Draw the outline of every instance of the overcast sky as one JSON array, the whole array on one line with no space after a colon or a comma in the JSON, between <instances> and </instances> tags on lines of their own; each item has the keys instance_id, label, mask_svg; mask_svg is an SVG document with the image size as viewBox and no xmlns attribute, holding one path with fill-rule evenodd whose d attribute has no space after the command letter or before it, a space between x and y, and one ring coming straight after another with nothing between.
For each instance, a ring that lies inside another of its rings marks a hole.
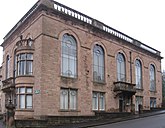
<instances>
[{"instance_id":1,"label":"overcast sky","mask_svg":"<svg viewBox=\"0 0 165 128\"><path fill-rule=\"evenodd\" d=\"M160 51L162 57L165 57L165 46L163 46L165 42L165 17L164 19L165 13L164 0L56 0L56 1L79 11L110 26L142 42L143 43ZM3 38L9 31L38 0L0 0L0 18L1 16L0 25L0 45L3 41ZM0 66L2 62L2 48L0 48ZM165 69L165 61L163 58L162 63L162 70Z\"/></svg>"}]
</instances>

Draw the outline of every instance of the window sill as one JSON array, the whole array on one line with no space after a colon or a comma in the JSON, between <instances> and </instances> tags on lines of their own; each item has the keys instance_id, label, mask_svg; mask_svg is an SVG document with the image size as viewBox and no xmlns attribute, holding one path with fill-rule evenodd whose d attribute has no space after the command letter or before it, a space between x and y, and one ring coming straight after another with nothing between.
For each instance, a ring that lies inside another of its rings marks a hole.
<instances>
[{"instance_id":1,"label":"window sill","mask_svg":"<svg viewBox=\"0 0 165 128\"><path fill-rule=\"evenodd\" d=\"M93 81L94 85L106 85L106 82L100 81Z\"/></svg>"},{"instance_id":2,"label":"window sill","mask_svg":"<svg viewBox=\"0 0 165 128\"><path fill-rule=\"evenodd\" d=\"M21 111L30 112L34 112L34 110L32 109L16 109L16 111Z\"/></svg>"},{"instance_id":3,"label":"window sill","mask_svg":"<svg viewBox=\"0 0 165 128\"><path fill-rule=\"evenodd\" d=\"M141 88L136 88L137 91L143 91L145 89Z\"/></svg>"},{"instance_id":4,"label":"window sill","mask_svg":"<svg viewBox=\"0 0 165 128\"><path fill-rule=\"evenodd\" d=\"M68 110L60 109L59 112L80 112L80 110Z\"/></svg>"},{"instance_id":5,"label":"window sill","mask_svg":"<svg viewBox=\"0 0 165 128\"><path fill-rule=\"evenodd\" d=\"M157 93L157 91L155 90L150 90L151 93Z\"/></svg>"},{"instance_id":6,"label":"window sill","mask_svg":"<svg viewBox=\"0 0 165 128\"><path fill-rule=\"evenodd\" d=\"M92 111L97 113L98 112L105 112L105 110L92 110Z\"/></svg>"},{"instance_id":7,"label":"window sill","mask_svg":"<svg viewBox=\"0 0 165 128\"><path fill-rule=\"evenodd\" d=\"M34 75L18 75L20 76L16 76L16 78L23 77L34 77Z\"/></svg>"}]
</instances>

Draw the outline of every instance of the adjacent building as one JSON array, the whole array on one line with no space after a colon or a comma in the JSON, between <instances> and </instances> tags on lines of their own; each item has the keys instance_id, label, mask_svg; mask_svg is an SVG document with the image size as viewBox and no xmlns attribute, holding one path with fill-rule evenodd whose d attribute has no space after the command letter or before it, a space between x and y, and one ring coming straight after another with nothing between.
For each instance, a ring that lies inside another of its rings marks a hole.
<instances>
[{"instance_id":1,"label":"adjacent building","mask_svg":"<svg viewBox=\"0 0 165 128\"><path fill-rule=\"evenodd\" d=\"M0 89L2 86L2 66L0 66ZM2 102L1 104L2 100L2 91L0 91L0 113L2 113Z\"/></svg>"},{"instance_id":2,"label":"adjacent building","mask_svg":"<svg viewBox=\"0 0 165 128\"><path fill-rule=\"evenodd\" d=\"M51 0L39 0L8 33L4 38L4 42L0 45L3 47L2 80L2 89L5 95L5 102L3 107L9 103L12 103L15 107L15 119L36 118L44 116L74 116L93 115L97 112L103 111L108 112L130 112L139 111L139 105L142 105L144 110L149 110L153 107L161 107L162 101L162 91L161 56L159 51L131 37L108 26L103 23L77 11L59 3Z\"/></svg>"}]
</instances>

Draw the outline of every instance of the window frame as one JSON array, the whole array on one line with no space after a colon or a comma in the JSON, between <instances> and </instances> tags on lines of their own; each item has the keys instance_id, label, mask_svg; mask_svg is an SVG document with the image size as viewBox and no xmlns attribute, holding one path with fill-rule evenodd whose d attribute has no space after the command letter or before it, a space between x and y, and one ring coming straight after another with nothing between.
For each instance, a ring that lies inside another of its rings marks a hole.
<instances>
[{"instance_id":1,"label":"window frame","mask_svg":"<svg viewBox=\"0 0 165 128\"><path fill-rule=\"evenodd\" d=\"M15 90L17 90L16 93L16 98L17 96L16 101L17 101L16 104L17 102L16 106L17 104L16 108L18 109L25 110L32 110L33 108L33 87L19 87ZM32 102L28 102L28 98L26 97L31 96L31 101ZM31 89L31 92L26 91L29 89ZM26 106L30 103L32 105L30 106ZM23 93L22 91L21 93L21 89L24 89ZM21 101L21 96L23 98ZM23 104L23 107L20 106Z\"/></svg>"},{"instance_id":2,"label":"window frame","mask_svg":"<svg viewBox=\"0 0 165 128\"><path fill-rule=\"evenodd\" d=\"M105 111L105 92L99 92L93 91L92 94L92 110L95 111ZM102 101L103 99L103 103Z\"/></svg>"},{"instance_id":3,"label":"window frame","mask_svg":"<svg viewBox=\"0 0 165 128\"><path fill-rule=\"evenodd\" d=\"M119 52L117 55L117 59L116 57L117 61L117 81L127 82L126 81L126 63L125 56L121 53ZM123 71L122 69L123 67Z\"/></svg>"},{"instance_id":4,"label":"window frame","mask_svg":"<svg viewBox=\"0 0 165 128\"><path fill-rule=\"evenodd\" d=\"M10 78L9 77L10 67L10 57L11 56L7 55L6 60L6 79Z\"/></svg>"},{"instance_id":5,"label":"window frame","mask_svg":"<svg viewBox=\"0 0 165 128\"><path fill-rule=\"evenodd\" d=\"M17 70L16 73L17 71L17 76L32 75L33 75L33 53L21 53L16 55L17 66ZM30 56L32 57L27 57Z\"/></svg>"},{"instance_id":6,"label":"window frame","mask_svg":"<svg viewBox=\"0 0 165 128\"><path fill-rule=\"evenodd\" d=\"M154 65L152 64L150 64L150 69L149 73L150 81L150 91L151 91L155 92L156 90L156 70Z\"/></svg>"},{"instance_id":7,"label":"window frame","mask_svg":"<svg viewBox=\"0 0 165 128\"><path fill-rule=\"evenodd\" d=\"M63 35L61 43L61 76L66 77L73 78L77 78L77 55L78 53L77 42L75 38L73 36L66 33L66 34Z\"/></svg>"},{"instance_id":8,"label":"window frame","mask_svg":"<svg viewBox=\"0 0 165 128\"><path fill-rule=\"evenodd\" d=\"M135 76L136 88L138 89L142 89L143 88L142 83L142 65L140 60L138 59L136 59L135 62Z\"/></svg>"},{"instance_id":9,"label":"window frame","mask_svg":"<svg viewBox=\"0 0 165 128\"><path fill-rule=\"evenodd\" d=\"M103 83L105 82L105 55L103 47L101 45L95 44L93 48L93 80L94 82Z\"/></svg>"},{"instance_id":10,"label":"window frame","mask_svg":"<svg viewBox=\"0 0 165 128\"><path fill-rule=\"evenodd\" d=\"M78 90L77 89L65 88L61 88L60 93L60 110L63 111L77 111L78 109ZM65 90L66 94L64 95L66 95L64 99L64 96L62 94ZM71 96L73 92L75 93L74 97L72 97ZM74 98L74 101L72 101L73 99Z\"/></svg>"}]
</instances>

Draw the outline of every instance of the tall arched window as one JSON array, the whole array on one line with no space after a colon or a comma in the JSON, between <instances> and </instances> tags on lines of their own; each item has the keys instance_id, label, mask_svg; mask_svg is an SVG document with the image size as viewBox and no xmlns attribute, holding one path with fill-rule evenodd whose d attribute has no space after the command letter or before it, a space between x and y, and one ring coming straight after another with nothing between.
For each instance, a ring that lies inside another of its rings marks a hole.
<instances>
[{"instance_id":1,"label":"tall arched window","mask_svg":"<svg viewBox=\"0 0 165 128\"><path fill-rule=\"evenodd\" d=\"M150 91L156 91L156 84L155 73L155 69L154 65L151 64L150 67Z\"/></svg>"},{"instance_id":2,"label":"tall arched window","mask_svg":"<svg viewBox=\"0 0 165 128\"><path fill-rule=\"evenodd\" d=\"M140 60L137 59L135 62L135 70L136 84L136 88L141 89L142 89L142 66Z\"/></svg>"},{"instance_id":3,"label":"tall arched window","mask_svg":"<svg viewBox=\"0 0 165 128\"><path fill-rule=\"evenodd\" d=\"M72 36L68 34L64 34L62 40L61 56L61 74L62 76L76 78L77 76L77 43L73 36Z\"/></svg>"},{"instance_id":4,"label":"tall arched window","mask_svg":"<svg viewBox=\"0 0 165 128\"><path fill-rule=\"evenodd\" d=\"M118 53L117 58L117 81L121 81L125 82L126 80L126 74L125 63L125 59L123 54L122 53Z\"/></svg>"},{"instance_id":5,"label":"tall arched window","mask_svg":"<svg viewBox=\"0 0 165 128\"><path fill-rule=\"evenodd\" d=\"M105 72L104 65L105 65L104 62L104 51L102 47L100 45L96 44L94 47L93 52L93 80L96 82L104 82L105 80L104 73L105 75L104 70Z\"/></svg>"},{"instance_id":6,"label":"tall arched window","mask_svg":"<svg viewBox=\"0 0 165 128\"><path fill-rule=\"evenodd\" d=\"M6 79L9 78L9 73L10 61L9 54L6 59Z\"/></svg>"}]
</instances>

